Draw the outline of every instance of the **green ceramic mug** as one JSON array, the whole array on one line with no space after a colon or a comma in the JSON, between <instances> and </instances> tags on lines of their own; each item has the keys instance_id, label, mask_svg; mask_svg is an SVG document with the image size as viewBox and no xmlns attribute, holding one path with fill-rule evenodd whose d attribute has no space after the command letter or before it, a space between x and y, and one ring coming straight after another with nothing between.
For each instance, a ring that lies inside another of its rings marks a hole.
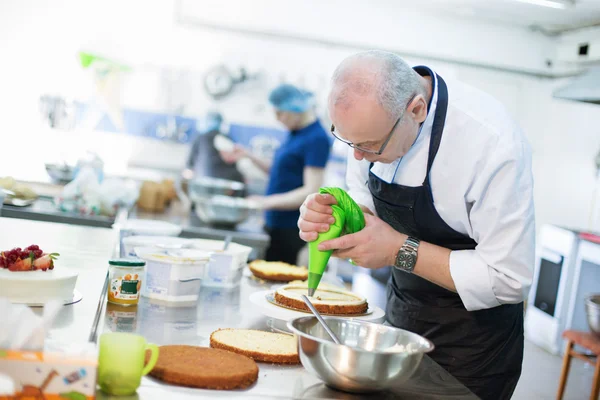
<instances>
[{"instance_id":1,"label":"green ceramic mug","mask_svg":"<svg viewBox=\"0 0 600 400\"><path fill-rule=\"evenodd\" d=\"M103 392L113 395L130 395L135 393L141 382L141 378L152 370L157 362L159 351L156 345L147 343L143 337L138 335L127 333L105 333L100 337L99 346L98 383ZM147 364L145 364L145 357L147 349L152 353Z\"/></svg>"}]
</instances>

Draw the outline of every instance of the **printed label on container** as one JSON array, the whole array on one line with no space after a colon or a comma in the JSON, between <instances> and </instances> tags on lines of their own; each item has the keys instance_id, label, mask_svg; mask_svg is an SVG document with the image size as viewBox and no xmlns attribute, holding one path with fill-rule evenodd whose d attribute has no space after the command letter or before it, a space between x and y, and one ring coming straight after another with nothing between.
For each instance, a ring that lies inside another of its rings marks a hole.
<instances>
[{"instance_id":1,"label":"printed label on container","mask_svg":"<svg viewBox=\"0 0 600 400\"><path fill-rule=\"evenodd\" d=\"M146 266L146 284L145 282L146 295L166 295L171 273L171 265L154 262L148 262Z\"/></svg>"},{"instance_id":2,"label":"printed label on container","mask_svg":"<svg viewBox=\"0 0 600 400\"><path fill-rule=\"evenodd\" d=\"M113 279L111 282L111 289L113 299L134 300L138 299L138 294L141 287L141 281L136 279L123 280L121 279Z\"/></svg>"},{"instance_id":3,"label":"printed label on container","mask_svg":"<svg viewBox=\"0 0 600 400\"><path fill-rule=\"evenodd\" d=\"M228 280L235 271L232 266L233 256L226 254L216 253L212 254L210 262L208 266L208 278L213 281L222 282Z\"/></svg>"}]
</instances>

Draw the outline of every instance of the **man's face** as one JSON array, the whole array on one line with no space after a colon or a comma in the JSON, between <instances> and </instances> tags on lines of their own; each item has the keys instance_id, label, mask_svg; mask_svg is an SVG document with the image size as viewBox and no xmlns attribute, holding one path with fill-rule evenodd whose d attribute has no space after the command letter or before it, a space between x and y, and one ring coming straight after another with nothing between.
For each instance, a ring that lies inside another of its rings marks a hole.
<instances>
[{"instance_id":1,"label":"man's face","mask_svg":"<svg viewBox=\"0 0 600 400\"><path fill-rule=\"evenodd\" d=\"M276 119L288 129L293 130L299 128L300 123L301 119L301 114L297 113L289 112L287 111L275 110Z\"/></svg>"},{"instance_id":2,"label":"man's face","mask_svg":"<svg viewBox=\"0 0 600 400\"><path fill-rule=\"evenodd\" d=\"M349 106L329 104L329 113L335 128L335 133L343 139L350 142L359 147L377 152L388 138L397 118L392 119L374 98L363 97L355 99ZM371 162L391 163L406 154L416 137L418 129L418 124L414 124L408 112L404 112L403 116L391 135L390 139L381 155L374 154L354 149L354 157L358 160L364 159Z\"/></svg>"}]
</instances>

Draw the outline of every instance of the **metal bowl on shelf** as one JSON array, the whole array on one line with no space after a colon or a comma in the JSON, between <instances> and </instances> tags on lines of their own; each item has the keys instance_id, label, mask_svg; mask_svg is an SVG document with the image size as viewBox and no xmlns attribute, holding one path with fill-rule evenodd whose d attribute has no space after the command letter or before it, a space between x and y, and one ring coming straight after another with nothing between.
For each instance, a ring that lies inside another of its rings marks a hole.
<instances>
[{"instance_id":1,"label":"metal bowl on shelf","mask_svg":"<svg viewBox=\"0 0 600 400\"><path fill-rule=\"evenodd\" d=\"M258 208L256 204L248 199L237 197L230 197L222 195L216 195L211 197L200 197L194 199L195 212L199 219L209 224L236 225L246 220L252 211Z\"/></svg>"},{"instance_id":2,"label":"metal bowl on shelf","mask_svg":"<svg viewBox=\"0 0 600 400\"><path fill-rule=\"evenodd\" d=\"M587 319L588 324L591 332L600 337L600 294L595 294L585 297L585 304Z\"/></svg>"},{"instance_id":3,"label":"metal bowl on shelf","mask_svg":"<svg viewBox=\"0 0 600 400\"><path fill-rule=\"evenodd\" d=\"M47 172L51 179L56 183L65 184L70 182L74 179L75 167L66 164L62 164L46 163L45 166Z\"/></svg>"},{"instance_id":4,"label":"metal bowl on shelf","mask_svg":"<svg viewBox=\"0 0 600 400\"><path fill-rule=\"evenodd\" d=\"M408 331L388 326L357 320L329 317L324 317L327 324L343 344L339 345L331 341L326 331L314 316L298 317L288 322L288 329L294 333L298 340L298 349L301 362L308 371L322 380L330 387L344 391L356 393L365 393L390 389L399 385L408 380L418 367L425 353L431 352L434 348L433 343L421 336Z\"/></svg>"},{"instance_id":5,"label":"metal bowl on shelf","mask_svg":"<svg viewBox=\"0 0 600 400\"><path fill-rule=\"evenodd\" d=\"M193 179L188 182L188 190L189 196L192 201L202 198L212 197L218 195L236 197L243 197L245 192L245 184L240 182L205 176L199 177Z\"/></svg>"}]
</instances>

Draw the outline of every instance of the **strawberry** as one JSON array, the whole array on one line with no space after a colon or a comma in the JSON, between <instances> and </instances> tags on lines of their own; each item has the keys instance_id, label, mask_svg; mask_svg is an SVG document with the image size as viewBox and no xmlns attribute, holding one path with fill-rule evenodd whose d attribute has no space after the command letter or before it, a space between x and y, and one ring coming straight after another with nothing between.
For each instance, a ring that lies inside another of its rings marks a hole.
<instances>
[{"instance_id":1,"label":"strawberry","mask_svg":"<svg viewBox=\"0 0 600 400\"><path fill-rule=\"evenodd\" d=\"M42 257L38 258L33 261L33 269L46 271L48 269L53 269L54 265L53 264L53 259L51 255L47 254L48 255L43 255Z\"/></svg>"},{"instance_id":2,"label":"strawberry","mask_svg":"<svg viewBox=\"0 0 600 400\"><path fill-rule=\"evenodd\" d=\"M57 253L43 253L39 246L36 245L32 245L24 250L17 248L7 251L0 252L0 268L6 268L12 271L25 271L40 270L45 271L54 269L54 261L60 255Z\"/></svg>"},{"instance_id":3,"label":"strawberry","mask_svg":"<svg viewBox=\"0 0 600 400\"><path fill-rule=\"evenodd\" d=\"M27 258L25 259L19 259L14 263L10 265L9 265L8 269L11 271L31 271L32 269L32 262L31 258Z\"/></svg>"}]
</instances>

